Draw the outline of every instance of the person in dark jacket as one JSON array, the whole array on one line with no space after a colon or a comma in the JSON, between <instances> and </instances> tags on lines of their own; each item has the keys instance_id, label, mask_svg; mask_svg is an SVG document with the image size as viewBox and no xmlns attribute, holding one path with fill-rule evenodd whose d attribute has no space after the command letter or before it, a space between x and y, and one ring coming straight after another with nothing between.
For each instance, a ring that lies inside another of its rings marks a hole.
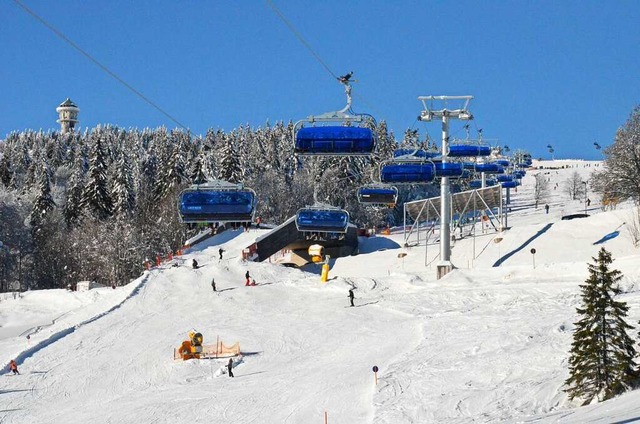
<instances>
[{"instance_id":1,"label":"person in dark jacket","mask_svg":"<svg viewBox=\"0 0 640 424\"><path fill-rule=\"evenodd\" d=\"M230 358L228 363L227 366L229 377L234 377L232 370L233 366L233 360L234 359Z\"/></svg>"},{"instance_id":2,"label":"person in dark jacket","mask_svg":"<svg viewBox=\"0 0 640 424\"><path fill-rule=\"evenodd\" d=\"M212 278L211 285L214 293L215 292L217 291L216 288L215 280L216 279Z\"/></svg>"},{"instance_id":3,"label":"person in dark jacket","mask_svg":"<svg viewBox=\"0 0 640 424\"><path fill-rule=\"evenodd\" d=\"M193 269L198 269L198 263L194 258L192 261L192 265Z\"/></svg>"},{"instance_id":4,"label":"person in dark jacket","mask_svg":"<svg viewBox=\"0 0 640 424\"><path fill-rule=\"evenodd\" d=\"M219 260L222 260L223 258L223 253L224 251L221 247L219 250Z\"/></svg>"},{"instance_id":5,"label":"person in dark jacket","mask_svg":"<svg viewBox=\"0 0 640 424\"><path fill-rule=\"evenodd\" d=\"M251 282L250 279L250 275L248 269L245 275L246 281L245 285L248 286L249 286Z\"/></svg>"},{"instance_id":6,"label":"person in dark jacket","mask_svg":"<svg viewBox=\"0 0 640 424\"><path fill-rule=\"evenodd\" d=\"M353 307L354 307L354 296L353 289L349 289L349 293L348 295L350 302L350 306Z\"/></svg>"}]
</instances>

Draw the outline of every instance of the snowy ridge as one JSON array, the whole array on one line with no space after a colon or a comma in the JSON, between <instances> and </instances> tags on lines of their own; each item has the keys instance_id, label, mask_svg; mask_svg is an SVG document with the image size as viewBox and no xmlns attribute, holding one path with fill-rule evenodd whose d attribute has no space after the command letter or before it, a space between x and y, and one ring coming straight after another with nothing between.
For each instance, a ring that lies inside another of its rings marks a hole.
<instances>
[{"instance_id":1,"label":"snowy ridge","mask_svg":"<svg viewBox=\"0 0 640 424\"><path fill-rule=\"evenodd\" d=\"M85 325L87 325L111 313L121 307L123 303L139 293L140 289L148 280L149 273L144 273L146 274L130 284L131 292L124 299L107 310L81 322L70 327L65 328L54 333L42 340L41 340L31 347L13 356L13 358L18 364L22 364L24 360L30 357L35 353L48 346L60 340ZM9 365L8 360L0 372L0 374L5 374L9 372ZM66 314L66 313L52 321L51 325L55 325L57 320ZM42 328L38 328L34 331L29 331L28 334L36 333Z\"/></svg>"}]
</instances>

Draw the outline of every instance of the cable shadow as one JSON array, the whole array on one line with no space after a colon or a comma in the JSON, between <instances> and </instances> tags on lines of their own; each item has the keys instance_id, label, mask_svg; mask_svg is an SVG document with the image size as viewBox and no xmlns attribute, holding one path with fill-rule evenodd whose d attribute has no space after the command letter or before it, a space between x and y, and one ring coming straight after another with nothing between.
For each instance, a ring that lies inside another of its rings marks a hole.
<instances>
[{"instance_id":1,"label":"cable shadow","mask_svg":"<svg viewBox=\"0 0 640 424\"><path fill-rule=\"evenodd\" d=\"M217 290L217 293L220 293L226 291L235 290L236 288L237 287L234 287L230 288L226 288L221 290Z\"/></svg>"},{"instance_id":2,"label":"cable shadow","mask_svg":"<svg viewBox=\"0 0 640 424\"><path fill-rule=\"evenodd\" d=\"M379 303L379 301L372 301L374 302L363 303L365 304L354 305L354 307L361 307L365 306Z\"/></svg>"},{"instance_id":3,"label":"cable shadow","mask_svg":"<svg viewBox=\"0 0 640 424\"><path fill-rule=\"evenodd\" d=\"M0 395L3 394L19 392L28 392L33 391L30 389L16 389L12 390L0 390Z\"/></svg>"},{"instance_id":4,"label":"cable shadow","mask_svg":"<svg viewBox=\"0 0 640 424\"><path fill-rule=\"evenodd\" d=\"M533 241L549 230L553 225L553 223L549 223L535 234L524 242L517 248L499 258L491 267L497 267L499 266L512 256L523 249Z\"/></svg>"},{"instance_id":5,"label":"cable shadow","mask_svg":"<svg viewBox=\"0 0 640 424\"><path fill-rule=\"evenodd\" d=\"M627 424L640 421L640 417L634 417L636 418L625 419L625 420L613 422L612 424Z\"/></svg>"},{"instance_id":6,"label":"cable shadow","mask_svg":"<svg viewBox=\"0 0 640 424\"><path fill-rule=\"evenodd\" d=\"M259 372L255 372L247 374L243 374L235 375L234 373L234 377L244 377L259 374L266 372L264 371L257 371Z\"/></svg>"}]
</instances>

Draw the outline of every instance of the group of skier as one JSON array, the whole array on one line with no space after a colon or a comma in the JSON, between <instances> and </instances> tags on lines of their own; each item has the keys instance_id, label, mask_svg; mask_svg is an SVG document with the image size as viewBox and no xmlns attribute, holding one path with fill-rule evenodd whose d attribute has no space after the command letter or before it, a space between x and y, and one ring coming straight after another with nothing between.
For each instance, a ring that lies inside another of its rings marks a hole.
<instances>
[{"instance_id":1,"label":"group of skier","mask_svg":"<svg viewBox=\"0 0 640 424\"><path fill-rule=\"evenodd\" d=\"M249 271L247 270L245 277L246 279L245 286L256 286L257 284L255 280L256 279L251 278L250 275ZM211 279L211 284L213 292L217 292L216 282L215 281L215 277Z\"/></svg>"}]
</instances>

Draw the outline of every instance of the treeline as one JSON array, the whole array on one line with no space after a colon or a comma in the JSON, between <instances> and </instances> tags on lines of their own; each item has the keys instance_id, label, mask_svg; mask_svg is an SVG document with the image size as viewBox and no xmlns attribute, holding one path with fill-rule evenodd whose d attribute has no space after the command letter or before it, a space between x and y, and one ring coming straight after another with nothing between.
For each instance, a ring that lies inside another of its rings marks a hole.
<instances>
[{"instance_id":1,"label":"treeline","mask_svg":"<svg viewBox=\"0 0 640 424\"><path fill-rule=\"evenodd\" d=\"M177 201L180 191L191 184L216 179L242 183L258 192L258 214L264 222L280 223L305 205L311 205L316 200L347 209L353 222L371 225L392 224L403 215L401 210L376 211L358 204L355 192L359 186L377 179L380 162L391 157L397 143L383 121L374 128L380 138L375 153L371 158L300 158L293 154L292 125L280 123L255 129L245 126L229 132L209 130L203 138L181 130L154 129L128 130L107 126L68 134L28 131L10 134L0 145L0 291L65 287L78 281L89 279L108 284L122 285L141 274L145 260L176 250L191 234L178 218ZM411 187L403 191L404 200L424 196L430 188ZM422 147L415 131L407 131L401 144Z\"/></svg>"}]
</instances>

